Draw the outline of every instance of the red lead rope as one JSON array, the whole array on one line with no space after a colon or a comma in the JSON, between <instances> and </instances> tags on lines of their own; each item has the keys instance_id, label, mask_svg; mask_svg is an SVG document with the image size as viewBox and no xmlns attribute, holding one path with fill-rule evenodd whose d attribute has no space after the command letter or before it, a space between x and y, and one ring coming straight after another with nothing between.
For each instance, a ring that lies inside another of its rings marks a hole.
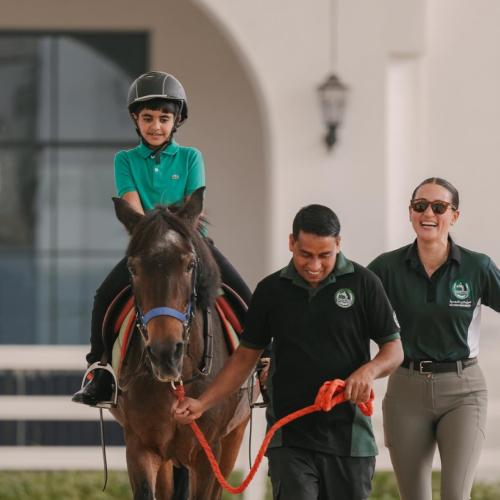
<instances>
[{"instance_id":1,"label":"red lead rope","mask_svg":"<svg viewBox=\"0 0 500 500\"><path fill-rule=\"evenodd\" d=\"M313 405L307 407L297 411L281 419L273 425L267 434L262 444L254 464L246 478L239 487L234 487L227 483L222 474L218 464L208 443L196 423L193 420L190 425L206 453L215 475L224 489L233 494L237 494L243 492L251 481L260 465L262 459L272 437L277 430L286 424L302 416L318 411L323 411L328 412L336 405L346 401L344 394L345 382L339 379L332 381L326 381L320 389ZM371 416L373 413L373 407L372 402L374 398L374 391L372 390L369 401L358 405L361 412L366 416ZM184 400L184 387L181 385L173 390L181 404Z\"/></svg>"}]
</instances>

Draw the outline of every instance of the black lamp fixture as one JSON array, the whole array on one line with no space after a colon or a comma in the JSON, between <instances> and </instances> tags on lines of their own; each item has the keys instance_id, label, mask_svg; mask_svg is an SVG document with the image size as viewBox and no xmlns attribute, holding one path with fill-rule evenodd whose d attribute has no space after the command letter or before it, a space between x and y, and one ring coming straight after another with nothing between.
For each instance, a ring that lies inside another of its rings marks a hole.
<instances>
[{"instance_id":1,"label":"black lamp fixture","mask_svg":"<svg viewBox=\"0 0 500 500\"><path fill-rule=\"evenodd\" d=\"M347 101L348 88L333 72L331 68L331 74L318 88L319 97L324 121L328 131L325 137L325 142L330 150L336 142L336 132L338 127L342 121ZM336 0L330 0L330 51L332 56L334 49L333 31L332 27L334 22L338 17L338 14L334 13L333 5ZM334 63L331 55L330 60L333 69ZM335 49L336 51L339 43L335 43Z\"/></svg>"}]
</instances>

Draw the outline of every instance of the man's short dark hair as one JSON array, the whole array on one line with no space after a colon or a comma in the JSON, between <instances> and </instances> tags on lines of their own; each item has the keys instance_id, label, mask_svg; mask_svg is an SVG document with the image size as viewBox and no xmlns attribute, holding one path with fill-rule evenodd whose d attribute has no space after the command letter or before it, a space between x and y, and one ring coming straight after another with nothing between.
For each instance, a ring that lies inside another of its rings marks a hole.
<instances>
[{"instance_id":1,"label":"man's short dark hair","mask_svg":"<svg viewBox=\"0 0 500 500\"><path fill-rule=\"evenodd\" d=\"M163 98L157 98L144 101L139 101L135 103L130 106L130 112L139 115L141 111L145 109L153 111L160 111L164 113L172 113L174 117L178 116L180 108L180 102L175 100L170 100Z\"/></svg>"},{"instance_id":2,"label":"man's short dark hair","mask_svg":"<svg viewBox=\"0 0 500 500\"><path fill-rule=\"evenodd\" d=\"M309 233L325 237L329 236L338 237L340 233L340 222L337 216L330 208L321 205L313 204L302 208L296 215L293 222L293 237L296 242L300 232Z\"/></svg>"}]
</instances>

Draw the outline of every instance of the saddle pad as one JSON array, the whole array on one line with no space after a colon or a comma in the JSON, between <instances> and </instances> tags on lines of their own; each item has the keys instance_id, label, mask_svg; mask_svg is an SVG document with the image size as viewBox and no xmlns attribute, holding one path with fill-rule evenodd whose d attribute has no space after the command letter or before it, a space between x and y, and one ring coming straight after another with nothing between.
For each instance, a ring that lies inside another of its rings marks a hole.
<instances>
[{"instance_id":1,"label":"saddle pad","mask_svg":"<svg viewBox=\"0 0 500 500\"><path fill-rule=\"evenodd\" d=\"M229 354L232 354L238 346L242 330L240 323L239 323L224 296L220 296L216 299L215 306L218 313L222 326Z\"/></svg>"},{"instance_id":2,"label":"saddle pad","mask_svg":"<svg viewBox=\"0 0 500 500\"><path fill-rule=\"evenodd\" d=\"M132 303L133 308L133 301L130 284L121 291L109 306L104 319L102 327L102 337L106 352L104 357L108 357L107 361L109 361L109 357L112 352L114 342L119 329L116 325L116 318L122 315L122 311L126 310L127 315Z\"/></svg>"},{"instance_id":3,"label":"saddle pad","mask_svg":"<svg viewBox=\"0 0 500 500\"><path fill-rule=\"evenodd\" d=\"M131 294L130 287L126 287L117 297L108 310L103 328L103 334L108 340L110 336L115 340L108 341L108 345L112 343L112 350L111 363L114 370L118 377L120 373L121 364L124 358L131 332L134 326L135 319L134 298ZM229 354L233 353L239 345L239 341L242 331L242 325L239 316L244 309L245 304L241 301L238 314L232 305L235 299L233 297L231 305L227 299L232 293L225 288L219 291L220 294L216 300L215 306L221 321Z\"/></svg>"},{"instance_id":4,"label":"saddle pad","mask_svg":"<svg viewBox=\"0 0 500 500\"><path fill-rule=\"evenodd\" d=\"M118 334L113 346L112 357L111 361L112 367L118 379L120 375L121 367L126 351L131 332L133 330L135 321L135 312L133 308L133 302L131 307L128 312L122 319Z\"/></svg>"}]
</instances>

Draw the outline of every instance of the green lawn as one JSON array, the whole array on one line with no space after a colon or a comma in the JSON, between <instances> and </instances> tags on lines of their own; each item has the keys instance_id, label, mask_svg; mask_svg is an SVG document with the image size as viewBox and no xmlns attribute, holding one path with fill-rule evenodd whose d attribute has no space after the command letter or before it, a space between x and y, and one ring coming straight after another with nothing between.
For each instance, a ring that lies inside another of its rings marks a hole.
<instances>
[{"instance_id":1,"label":"green lawn","mask_svg":"<svg viewBox=\"0 0 500 500\"><path fill-rule=\"evenodd\" d=\"M101 492L103 476L103 472L30 472L2 471L0 475L0 500L132 500L127 474L123 472L110 472L106 492ZM399 500L395 478L393 474L388 472L380 472L375 475L372 494L369 500ZM476 483L471 497L475 500L500 500L500 482L493 484ZM439 500L439 474L434 474L433 478L434 488L433 500ZM243 479L241 475L236 473L230 480L231 484L238 485ZM224 492L223 500L237 499L239 496L230 495ZM269 489L266 500L271 500L271 494Z\"/></svg>"}]
</instances>

